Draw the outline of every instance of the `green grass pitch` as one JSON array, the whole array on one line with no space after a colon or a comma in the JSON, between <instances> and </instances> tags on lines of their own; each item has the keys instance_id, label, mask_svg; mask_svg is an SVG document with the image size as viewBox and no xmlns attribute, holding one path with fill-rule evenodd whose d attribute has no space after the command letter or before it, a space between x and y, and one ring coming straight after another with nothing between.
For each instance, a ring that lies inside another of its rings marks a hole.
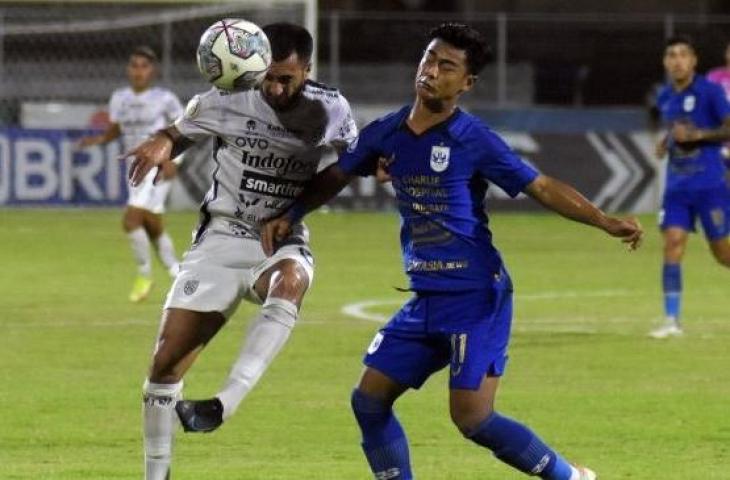
<instances>
[{"instance_id":1,"label":"green grass pitch","mask_svg":"<svg viewBox=\"0 0 730 480\"><path fill-rule=\"evenodd\" d=\"M701 236L693 236L685 263L685 338L659 342L645 336L660 318L660 244L653 217L642 218L648 231L644 248L630 255L619 243L585 227L547 215L496 214L491 224L516 286L516 311L509 367L498 398L497 409L528 424L570 460L592 466L604 480L730 479L730 273L714 263ZM157 263L153 297L140 306L126 301L134 270L117 210L28 210L0 210L0 479L141 479L141 389L168 280ZM316 214L309 220L317 262L316 283L305 301L302 318L287 346L233 419L213 435L177 435L172 476L176 480L287 480L310 479L354 480L370 478L359 444L359 435L349 410L349 394L359 374L361 356L379 325L341 314L343 305L369 300L389 301L369 312L387 316L407 297L391 287L405 285L397 243L397 220L394 214ZM419 480L517 479L522 477L461 437L448 418L446 376L441 371L420 392L410 392L396 406L410 439L415 471ZM209 397L222 384L255 307L244 305L185 377L187 397ZM196 218L192 212L167 215L167 223L180 253L187 247Z\"/></svg>"}]
</instances>

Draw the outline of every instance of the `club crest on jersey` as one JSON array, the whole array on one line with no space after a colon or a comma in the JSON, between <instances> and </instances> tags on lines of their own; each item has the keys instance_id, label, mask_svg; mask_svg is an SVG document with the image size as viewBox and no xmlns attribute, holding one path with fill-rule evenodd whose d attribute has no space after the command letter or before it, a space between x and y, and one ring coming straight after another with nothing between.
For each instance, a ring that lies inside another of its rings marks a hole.
<instances>
[{"instance_id":1,"label":"club crest on jersey","mask_svg":"<svg viewBox=\"0 0 730 480\"><path fill-rule=\"evenodd\" d=\"M684 96L683 105L683 110L686 112L690 112L694 110L696 102L696 97L693 95L689 95L685 97Z\"/></svg>"},{"instance_id":2,"label":"club crest on jersey","mask_svg":"<svg viewBox=\"0 0 730 480\"><path fill-rule=\"evenodd\" d=\"M197 289L199 285L199 281L197 280L189 280L185 282L184 287L184 293L187 295L192 295Z\"/></svg>"},{"instance_id":3,"label":"club crest on jersey","mask_svg":"<svg viewBox=\"0 0 730 480\"><path fill-rule=\"evenodd\" d=\"M431 154L430 159L430 165L433 171L439 173L443 172L447 169L449 165L450 153L450 147L442 146L432 146Z\"/></svg>"}]
</instances>

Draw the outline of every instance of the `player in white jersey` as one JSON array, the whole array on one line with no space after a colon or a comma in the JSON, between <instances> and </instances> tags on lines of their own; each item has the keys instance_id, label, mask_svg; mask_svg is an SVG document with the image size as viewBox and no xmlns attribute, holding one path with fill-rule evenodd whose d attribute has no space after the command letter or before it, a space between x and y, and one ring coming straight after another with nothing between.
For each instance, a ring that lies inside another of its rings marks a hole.
<instances>
[{"instance_id":1,"label":"player in white jersey","mask_svg":"<svg viewBox=\"0 0 730 480\"><path fill-rule=\"evenodd\" d=\"M151 48L143 46L135 49L130 55L127 67L128 86L114 91L109 102L110 125L102 134L82 138L79 143L80 148L107 143L121 137L125 151L137 146L158 130L168 125L182 114L183 108L175 94L166 89L153 86L157 68L157 57ZM142 301L152 289L151 270L151 243L155 248L159 257L173 279L178 269L178 262L171 238L164 230L162 218L165 208L165 201L170 189L169 180L153 185L155 174L151 173L138 186L130 186L127 204L123 218L123 227L128 237L139 270L129 297L132 302ZM173 178L176 171L176 164L169 162L162 166L165 179Z\"/></svg>"},{"instance_id":2,"label":"player in white jersey","mask_svg":"<svg viewBox=\"0 0 730 480\"><path fill-rule=\"evenodd\" d=\"M178 416L186 431L212 431L232 415L285 343L297 319L300 306L313 277L313 261L306 228L298 224L295 235L282 244L271 258L266 256L259 241L262 222L285 211L319 168L327 167L326 152L345 148L358 135L348 103L336 90L307 80L314 41L303 27L285 23L268 25L263 29L271 41L273 62L259 89L230 94L213 89L192 99L181 119L131 152L135 158L131 173L133 183L139 182L156 166L163 166L190 142L215 137L213 183L201 208L201 221L168 296L149 375L144 385L144 420L146 479L159 480L169 476L172 440ZM212 400L182 401L182 377L198 354L233 313L242 299L263 305L249 327L242 349L221 391Z\"/></svg>"}]
</instances>

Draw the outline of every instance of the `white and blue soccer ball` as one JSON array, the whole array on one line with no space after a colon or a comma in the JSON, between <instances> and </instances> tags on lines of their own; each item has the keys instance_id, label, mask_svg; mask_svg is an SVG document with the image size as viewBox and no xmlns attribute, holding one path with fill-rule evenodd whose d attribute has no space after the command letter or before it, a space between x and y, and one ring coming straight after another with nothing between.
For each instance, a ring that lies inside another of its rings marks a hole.
<instances>
[{"instance_id":1,"label":"white and blue soccer ball","mask_svg":"<svg viewBox=\"0 0 730 480\"><path fill-rule=\"evenodd\" d=\"M197 52L197 62L199 70L205 79L220 89L232 91L248 90L255 87L262 81L271 62L272 55L269 41L262 29L253 23L242 19L225 19L216 22L207 29L201 37Z\"/></svg>"}]
</instances>

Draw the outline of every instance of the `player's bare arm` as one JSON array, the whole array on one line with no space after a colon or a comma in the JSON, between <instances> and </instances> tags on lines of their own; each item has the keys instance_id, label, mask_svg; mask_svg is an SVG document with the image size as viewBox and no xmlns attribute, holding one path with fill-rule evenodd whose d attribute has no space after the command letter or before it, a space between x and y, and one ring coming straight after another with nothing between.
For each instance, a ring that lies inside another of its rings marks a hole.
<instances>
[{"instance_id":1,"label":"player's bare arm","mask_svg":"<svg viewBox=\"0 0 730 480\"><path fill-rule=\"evenodd\" d=\"M171 159L177 154L181 153L191 142L180 133L175 126L170 126L159 131L130 151L123 154L121 158L125 159L129 157L134 157L129 172L129 178L134 186L138 185L152 168L160 167L165 163L171 163ZM160 168L155 181L165 178L165 175L170 173L172 167L168 168Z\"/></svg>"},{"instance_id":2,"label":"player's bare arm","mask_svg":"<svg viewBox=\"0 0 730 480\"><path fill-rule=\"evenodd\" d=\"M715 129L700 129L691 124L685 123L677 123L672 127L671 134L673 139L679 143L703 141L712 142L723 142L730 141L730 118L726 118L721 126Z\"/></svg>"},{"instance_id":3,"label":"player's bare arm","mask_svg":"<svg viewBox=\"0 0 730 480\"><path fill-rule=\"evenodd\" d=\"M262 246L267 256L271 256L276 250L276 245L288 237L291 232L291 226L299 221L308 213L320 207L336 196L342 189L350 183L352 177L344 172L338 165L334 164L316 175L311 180L297 199L296 203L280 217L274 218L265 223L261 230L261 240Z\"/></svg>"},{"instance_id":4,"label":"player's bare arm","mask_svg":"<svg viewBox=\"0 0 730 480\"><path fill-rule=\"evenodd\" d=\"M77 144L79 148L84 148L96 145L105 144L117 139L121 136L121 129L119 123L111 123L104 132L100 134L82 137Z\"/></svg>"},{"instance_id":5,"label":"player's bare arm","mask_svg":"<svg viewBox=\"0 0 730 480\"><path fill-rule=\"evenodd\" d=\"M526 187L526 193L545 207L569 219L599 228L612 236L619 238L628 245L630 250L635 250L640 246L643 234L643 229L636 218L622 219L608 216L572 187L549 176L541 175Z\"/></svg>"}]
</instances>

